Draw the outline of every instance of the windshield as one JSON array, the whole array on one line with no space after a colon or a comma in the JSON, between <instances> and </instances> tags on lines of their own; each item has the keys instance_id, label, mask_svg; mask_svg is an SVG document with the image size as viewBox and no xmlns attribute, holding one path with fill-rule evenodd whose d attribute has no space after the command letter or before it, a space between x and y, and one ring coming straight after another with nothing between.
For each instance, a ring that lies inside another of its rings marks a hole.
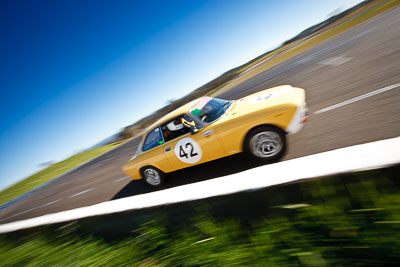
<instances>
[{"instance_id":1,"label":"windshield","mask_svg":"<svg viewBox=\"0 0 400 267\"><path fill-rule=\"evenodd\" d=\"M206 123L210 123L216 120L222 116L231 105L233 103L230 101L224 100L216 98L207 97L203 97L199 102L194 105L190 111L190 113L201 120Z\"/></svg>"}]
</instances>

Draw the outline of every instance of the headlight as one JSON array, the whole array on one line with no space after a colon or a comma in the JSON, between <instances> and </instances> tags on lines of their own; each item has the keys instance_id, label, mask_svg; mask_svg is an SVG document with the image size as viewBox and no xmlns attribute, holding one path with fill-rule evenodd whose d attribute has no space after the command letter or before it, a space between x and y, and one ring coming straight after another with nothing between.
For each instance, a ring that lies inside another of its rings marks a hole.
<instances>
[{"instance_id":1,"label":"headlight","mask_svg":"<svg viewBox=\"0 0 400 267\"><path fill-rule=\"evenodd\" d=\"M137 155L136 154L134 155L129 159L132 160L133 160L137 158Z\"/></svg>"}]
</instances>

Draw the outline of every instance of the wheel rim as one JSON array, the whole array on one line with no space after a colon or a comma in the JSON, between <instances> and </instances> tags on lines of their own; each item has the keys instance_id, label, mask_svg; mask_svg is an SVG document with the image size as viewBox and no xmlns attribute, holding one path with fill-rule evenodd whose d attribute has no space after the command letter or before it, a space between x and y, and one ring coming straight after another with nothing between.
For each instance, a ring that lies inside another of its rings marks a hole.
<instances>
[{"instance_id":1,"label":"wheel rim","mask_svg":"<svg viewBox=\"0 0 400 267\"><path fill-rule=\"evenodd\" d=\"M255 156L263 158L267 158L272 157L276 155L281 151L282 147L282 141L281 137L277 133L270 131L266 131L255 134L250 140L250 146L249 146L251 151Z\"/></svg>"},{"instance_id":2,"label":"wheel rim","mask_svg":"<svg viewBox=\"0 0 400 267\"><path fill-rule=\"evenodd\" d=\"M158 171L151 169L146 169L144 172L146 182L147 182L152 185L159 185L161 182L160 173L159 175Z\"/></svg>"}]
</instances>

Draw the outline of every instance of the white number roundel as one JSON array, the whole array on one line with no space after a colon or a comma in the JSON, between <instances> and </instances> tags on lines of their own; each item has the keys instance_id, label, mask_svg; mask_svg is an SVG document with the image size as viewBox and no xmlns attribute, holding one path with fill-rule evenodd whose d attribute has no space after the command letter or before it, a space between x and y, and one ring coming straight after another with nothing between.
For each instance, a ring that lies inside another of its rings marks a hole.
<instances>
[{"instance_id":1,"label":"white number roundel","mask_svg":"<svg viewBox=\"0 0 400 267\"><path fill-rule=\"evenodd\" d=\"M189 137L184 137L186 138L181 139L176 145L174 149L175 154L178 159L185 163L192 164L196 163L200 161L202 157L202 151L200 147L197 143L196 141Z\"/></svg>"}]
</instances>

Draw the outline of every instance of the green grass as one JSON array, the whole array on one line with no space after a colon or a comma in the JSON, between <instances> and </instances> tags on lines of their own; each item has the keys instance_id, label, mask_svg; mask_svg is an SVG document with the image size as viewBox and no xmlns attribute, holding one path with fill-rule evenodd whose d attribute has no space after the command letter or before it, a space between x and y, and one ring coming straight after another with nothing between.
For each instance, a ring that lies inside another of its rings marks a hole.
<instances>
[{"instance_id":1,"label":"green grass","mask_svg":"<svg viewBox=\"0 0 400 267\"><path fill-rule=\"evenodd\" d=\"M383 266L394 265L400 261L400 198L398 176L400 166L393 168L377 170L314 180L262 190L155 208L147 211L135 211L124 215L116 214L77 221L0 235L0 261L2 266L207 266Z\"/></svg>"},{"instance_id":2,"label":"green grass","mask_svg":"<svg viewBox=\"0 0 400 267\"><path fill-rule=\"evenodd\" d=\"M49 181L70 170L75 168L80 165L116 147L122 143L114 143L77 154L60 162L58 162L30 176L23 180L0 192L0 205L4 204L21 195L28 192L36 187L40 186Z\"/></svg>"}]
</instances>

